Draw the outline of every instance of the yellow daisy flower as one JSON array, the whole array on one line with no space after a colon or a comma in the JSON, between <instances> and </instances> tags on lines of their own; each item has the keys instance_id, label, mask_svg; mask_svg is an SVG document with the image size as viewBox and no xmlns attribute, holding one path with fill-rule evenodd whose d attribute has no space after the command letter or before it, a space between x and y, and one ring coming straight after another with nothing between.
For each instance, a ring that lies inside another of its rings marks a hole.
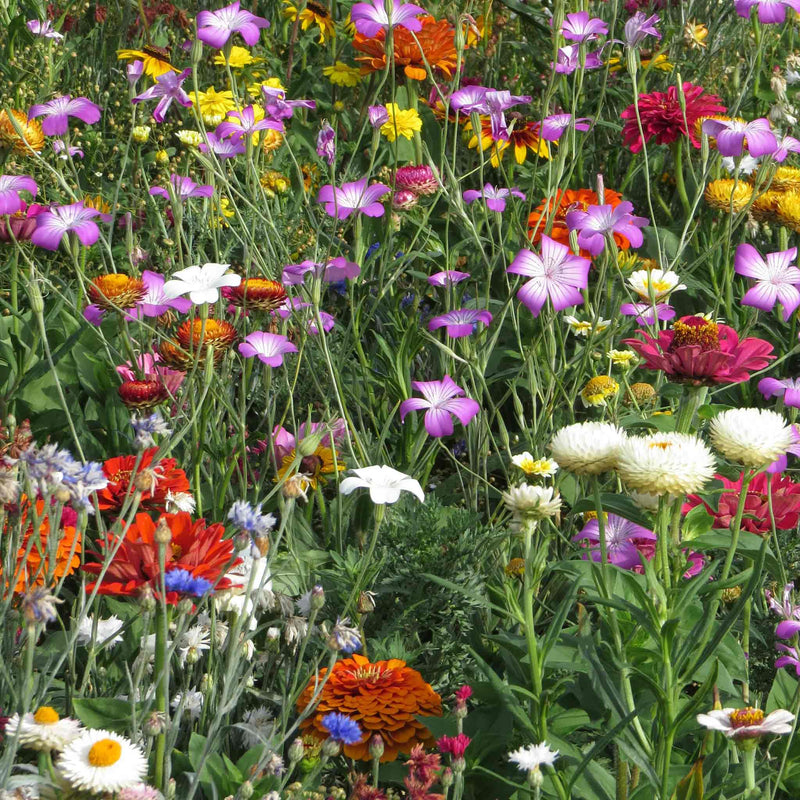
<instances>
[{"instance_id":1,"label":"yellow daisy flower","mask_svg":"<svg viewBox=\"0 0 800 800\"><path fill-rule=\"evenodd\" d=\"M121 49L117 51L117 59L122 60L133 61L138 60L142 61L145 74L155 79L156 78L170 71L181 72L176 67L172 66L169 60L169 51L163 48L147 45L142 50L126 49Z\"/></svg>"},{"instance_id":2,"label":"yellow daisy flower","mask_svg":"<svg viewBox=\"0 0 800 800\"><path fill-rule=\"evenodd\" d=\"M422 127L422 121L418 113L415 109L407 109L401 110L396 103L391 103L384 106L389 116L388 121L381 126L381 133L386 136L388 142L393 142L398 136L402 136L410 140L415 132L421 131Z\"/></svg>"},{"instance_id":3,"label":"yellow daisy flower","mask_svg":"<svg viewBox=\"0 0 800 800\"><path fill-rule=\"evenodd\" d=\"M228 63L231 69L240 69L250 65L263 62L263 58L253 56L247 48L234 45L231 49L228 59ZM214 58L214 64L220 66L224 67L226 63L224 51L220 51Z\"/></svg>"},{"instance_id":4,"label":"yellow daisy flower","mask_svg":"<svg viewBox=\"0 0 800 800\"><path fill-rule=\"evenodd\" d=\"M215 125L222 121L228 113L236 108L232 92L230 90L216 91L213 85L203 92L197 92L195 98L198 108L206 124L211 125Z\"/></svg>"},{"instance_id":5,"label":"yellow daisy flower","mask_svg":"<svg viewBox=\"0 0 800 800\"><path fill-rule=\"evenodd\" d=\"M337 60L334 65L323 68L323 73L329 80L334 85L346 87L354 87L360 82L361 78L360 68L350 66L345 63Z\"/></svg>"},{"instance_id":6,"label":"yellow daisy flower","mask_svg":"<svg viewBox=\"0 0 800 800\"><path fill-rule=\"evenodd\" d=\"M326 35L335 38L335 25L327 8L313 0L306 0L305 7L299 13L302 31L307 31L314 23L319 27L320 33L319 43L324 44ZM293 22L298 18L298 8L289 0L284 0L285 8L283 12L284 16Z\"/></svg>"},{"instance_id":7,"label":"yellow daisy flower","mask_svg":"<svg viewBox=\"0 0 800 800\"><path fill-rule=\"evenodd\" d=\"M581 399L585 407L592 406L604 406L609 398L615 396L619 390L619 385L615 380L608 376L597 376L590 379L581 391Z\"/></svg>"}]
</instances>

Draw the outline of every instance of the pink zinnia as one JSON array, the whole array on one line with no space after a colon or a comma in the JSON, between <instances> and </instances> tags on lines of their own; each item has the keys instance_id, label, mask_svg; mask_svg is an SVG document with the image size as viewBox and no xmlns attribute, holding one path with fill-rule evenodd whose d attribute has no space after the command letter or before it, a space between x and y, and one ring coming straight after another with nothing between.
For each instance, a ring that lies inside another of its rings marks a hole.
<instances>
[{"instance_id":1,"label":"pink zinnia","mask_svg":"<svg viewBox=\"0 0 800 800\"><path fill-rule=\"evenodd\" d=\"M678 93L677 87L671 85L666 92L655 92L639 95L638 105L644 139L640 134L635 105L631 105L620 114L625 123L622 131L624 144L634 153L641 152L644 143L655 137L656 144L670 144L682 137L688 136L693 146L700 149L700 142L695 131L695 124L698 119L707 116L726 113L726 109L718 96L711 94L704 94L704 88L685 81L683 87L686 109L685 120Z\"/></svg>"}]
</instances>

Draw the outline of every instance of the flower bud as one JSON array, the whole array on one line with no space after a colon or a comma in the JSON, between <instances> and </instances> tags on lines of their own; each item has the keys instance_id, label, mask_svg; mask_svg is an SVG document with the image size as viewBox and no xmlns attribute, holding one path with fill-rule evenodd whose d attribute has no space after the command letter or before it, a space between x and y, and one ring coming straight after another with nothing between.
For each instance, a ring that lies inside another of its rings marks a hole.
<instances>
[{"instance_id":1,"label":"flower bud","mask_svg":"<svg viewBox=\"0 0 800 800\"><path fill-rule=\"evenodd\" d=\"M169 155L167 151L163 149L161 149L156 152L155 157L156 162L160 165L165 165L169 163Z\"/></svg>"},{"instance_id":2,"label":"flower bud","mask_svg":"<svg viewBox=\"0 0 800 800\"><path fill-rule=\"evenodd\" d=\"M65 504L70 501L70 493L66 487L60 486L55 490L54 495L55 499L60 503Z\"/></svg>"},{"instance_id":3,"label":"flower bud","mask_svg":"<svg viewBox=\"0 0 800 800\"><path fill-rule=\"evenodd\" d=\"M160 545L166 545L170 543L172 539L172 533L165 518L161 517L158 522L155 530L153 536L155 542Z\"/></svg>"},{"instance_id":4,"label":"flower bud","mask_svg":"<svg viewBox=\"0 0 800 800\"><path fill-rule=\"evenodd\" d=\"M311 589L310 606L312 610L319 610L325 605L325 594L323 589L320 585L316 585Z\"/></svg>"},{"instance_id":5,"label":"flower bud","mask_svg":"<svg viewBox=\"0 0 800 800\"><path fill-rule=\"evenodd\" d=\"M528 772L528 780L531 786L535 788L541 787L543 780L543 776L540 769L537 765L536 767Z\"/></svg>"},{"instance_id":6,"label":"flower bud","mask_svg":"<svg viewBox=\"0 0 800 800\"><path fill-rule=\"evenodd\" d=\"M147 613L153 613L158 605L153 591L149 584L144 584L139 591L139 604L142 610Z\"/></svg>"},{"instance_id":7,"label":"flower bud","mask_svg":"<svg viewBox=\"0 0 800 800\"><path fill-rule=\"evenodd\" d=\"M339 742L331 737L330 737L323 742L321 749L322 754L327 757L330 758L336 757L341 752L341 747Z\"/></svg>"},{"instance_id":8,"label":"flower bud","mask_svg":"<svg viewBox=\"0 0 800 800\"><path fill-rule=\"evenodd\" d=\"M443 788L448 789L454 783L454 778L453 771L448 767L443 770L441 776L440 781Z\"/></svg>"},{"instance_id":9,"label":"flower bud","mask_svg":"<svg viewBox=\"0 0 800 800\"><path fill-rule=\"evenodd\" d=\"M170 778L167 787L166 793L165 800L175 800L176 796L176 781L174 778Z\"/></svg>"},{"instance_id":10,"label":"flower bud","mask_svg":"<svg viewBox=\"0 0 800 800\"><path fill-rule=\"evenodd\" d=\"M294 739L288 749L288 756L290 763L294 764L301 760L304 756L305 752L305 748L302 739L298 737Z\"/></svg>"},{"instance_id":11,"label":"flower bud","mask_svg":"<svg viewBox=\"0 0 800 800\"><path fill-rule=\"evenodd\" d=\"M248 779L241 784L237 793L237 800L250 800L253 796L255 792L253 785Z\"/></svg>"},{"instance_id":12,"label":"flower bud","mask_svg":"<svg viewBox=\"0 0 800 800\"><path fill-rule=\"evenodd\" d=\"M166 727L164 714L160 712L151 712L142 725L145 735L152 737L158 736L164 732Z\"/></svg>"},{"instance_id":13,"label":"flower bud","mask_svg":"<svg viewBox=\"0 0 800 800\"><path fill-rule=\"evenodd\" d=\"M372 759L379 759L383 756L385 748L384 741L380 734L374 734L369 741L369 753Z\"/></svg>"},{"instance_id":14,"label":"flower bud","mask_svg":"<svg viewBox=\"0 0 800 800\"><path fill-rule=\"evenodd\" d=\"M43 313L44 309L44 303L42 295L37 283L35 280L28 284L27 291L32 311L37 315Z\"/></svg>"},{"instance_id":15,"label":"flower bud","mask_svg":"<svg viewBox=\"0 0 800 800\"><path fill-rule=\"evenodd\" d=\"M314 454L320 445L322 440L323 432L315 432L304 437L299 443L297 451L301 458L305 458Z\"/></svg>"},{"instance_id":16,"label":"flower bud","mask_svg":"<svg viewBox=\"0 0 800 800\"><path fill-rule=\"evenodd\" d=\"M200 691L204 694L206 694L212 690L213 686L213 677L208 673L204 673L201 679L200 684Z\"/></svg>"},{"instance_id":17,"label":"flower bud","mask_svg":"<svg viewBox=\"0 0 800 800\"><path fill-rule=\"evenodd\" d=\"M179 602L177 606L177 610L179 614L187 615L192 613L193 607L194 605L191 599L187 597L183 597ZM190 648L189 652L191 653L195 648ZM197 659L196 660L190 663L195 663Z\"/></svg>"},{"instance_id":18,"label":"flower bud","mask_svg":"<svg viewBox=\"0 0 800 800\"><path fill-rule=\"evenodd\" d=\"M465 758L455 758L452 763L453 772L457 775L462 774L465 770Z\"/></svg>"}]
</instances>

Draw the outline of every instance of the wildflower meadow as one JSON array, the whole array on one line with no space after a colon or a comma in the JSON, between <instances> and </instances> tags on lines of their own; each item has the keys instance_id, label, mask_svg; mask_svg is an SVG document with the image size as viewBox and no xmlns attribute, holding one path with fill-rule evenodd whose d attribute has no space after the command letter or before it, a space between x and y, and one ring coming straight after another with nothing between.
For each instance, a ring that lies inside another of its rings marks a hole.
<instances>
[{"instance_id":1,"label":"wildflower meadow","mask_svg":"<svg viewBox=\"0 0 800 800\"><path fill-rule=\"evenodd\" d=\"M171 0L0 0L0 800L793 800L800 797L800 285L800 0L370 0L245 0L176 4Z\"/></svg>"}]
</instances>

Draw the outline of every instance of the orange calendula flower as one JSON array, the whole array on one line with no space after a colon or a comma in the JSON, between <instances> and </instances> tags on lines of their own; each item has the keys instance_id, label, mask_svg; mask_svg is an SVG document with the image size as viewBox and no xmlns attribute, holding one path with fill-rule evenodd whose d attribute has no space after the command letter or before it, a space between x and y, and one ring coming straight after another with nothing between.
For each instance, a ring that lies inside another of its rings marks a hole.
<instances>
[{"instance_id":1,"label":"orange calendula flower","mask_svg":"<svg viewBox=\"0 0 800 800\"><path fill-rule=\"evenodd\" d=\"M146 290L142 281L121 273L113 273L95 277L88 286L87 290L92 303L108 310L131 308L144 297Z\"/></svg>"},{"instance_id":2,"label":"orange calendula flower","mask_svg":"<svg viewBox=\"0 0 800 800\"><path fill-rule=\"evenodd\" d=\"M394 659L370 663L368 659L356 653L350 658L337 662L323 687L315 713L301 722L301 730L319 740L327 739L328 733L321 722L326 713L335 712L344 714L358 722L363 732L362 739L354 745L344 745L343 752L347 758L370 761L369 740L376 733L385 741L381 762L395 761L400 753L409 753L416 744L432 745L435 739L426 726L417 720L417 716L442 716L441 698L416 670L407 667L405 661ZM308 706L327 670L323 668L318 675L313 677L297 701L297 711L302 711Z\"/></svg>"},{"instance_id":3,"label":"orange calendula flower","mask_svg":"<svg viewBox=\"0 0 800 800\"><path fill-rule=\"evenodd\" d=\"M25 113L11 108L10 114L4 110L0 110L0 146L12 149L15 154L22 155L29 154L31 150L37 152L43 150L45 139L41 124L37 119L29 119Z\"/></svg>"},{"instance_id":4,"label":"orange calendula flower","mask_svg":"<svg viewBox=\"0 0 800 800\"><path fill-rule=\"evenodd\" d=\"M514 123L509 132L509 140L495 140L492 135L490 116L481 115L481 130L480 149L491 153L491 165L497 168L507 149L512 148L518 165L524 163L530 150L532 154L549 160L551 156L547 140L540 139L540 123L536 121L527 119L523 116L515 112L507 112L506 117L509 123ZM478 138L474 133L468 143L468 148L474 148L478 146ZM471 130L472 126L468 121L466 128Z\"/></svg>"},{"instance_id":5,"label":"orange calendula flower","mask_svg":"<svg viewBox=\"0 0 800 800\"><path fill-rule=\"evenodd\" d=\"M398 27L393 30L394 61L397 66L402 66L407 79L424 80L427 75L426 63L433 69L438 69L448 78L452 77L457 61L453 28L447 20L438 20L429 15L421 17L422 29L415 34L402 27ZM368 37L357 33L352 43L354 48L366 55L356 57L356 61L362 62L362 74L385 70L386 64L385 41L385 31L381 30L376 37Z\"/></svg>"},{"instance_id":6,"label":"orange calendula flower","mask_svg":"<svg viewBox=\"0 0 800 800\"><path fill-rule=\"evenodd\" d=\"M256 277L243 279L237 287L223 287L221 291L224 298L237 307L267 311L271 310L282 304L287 298L287 294L284 288L279 282L265 278Z\"/></svg>"}]
</instances>

